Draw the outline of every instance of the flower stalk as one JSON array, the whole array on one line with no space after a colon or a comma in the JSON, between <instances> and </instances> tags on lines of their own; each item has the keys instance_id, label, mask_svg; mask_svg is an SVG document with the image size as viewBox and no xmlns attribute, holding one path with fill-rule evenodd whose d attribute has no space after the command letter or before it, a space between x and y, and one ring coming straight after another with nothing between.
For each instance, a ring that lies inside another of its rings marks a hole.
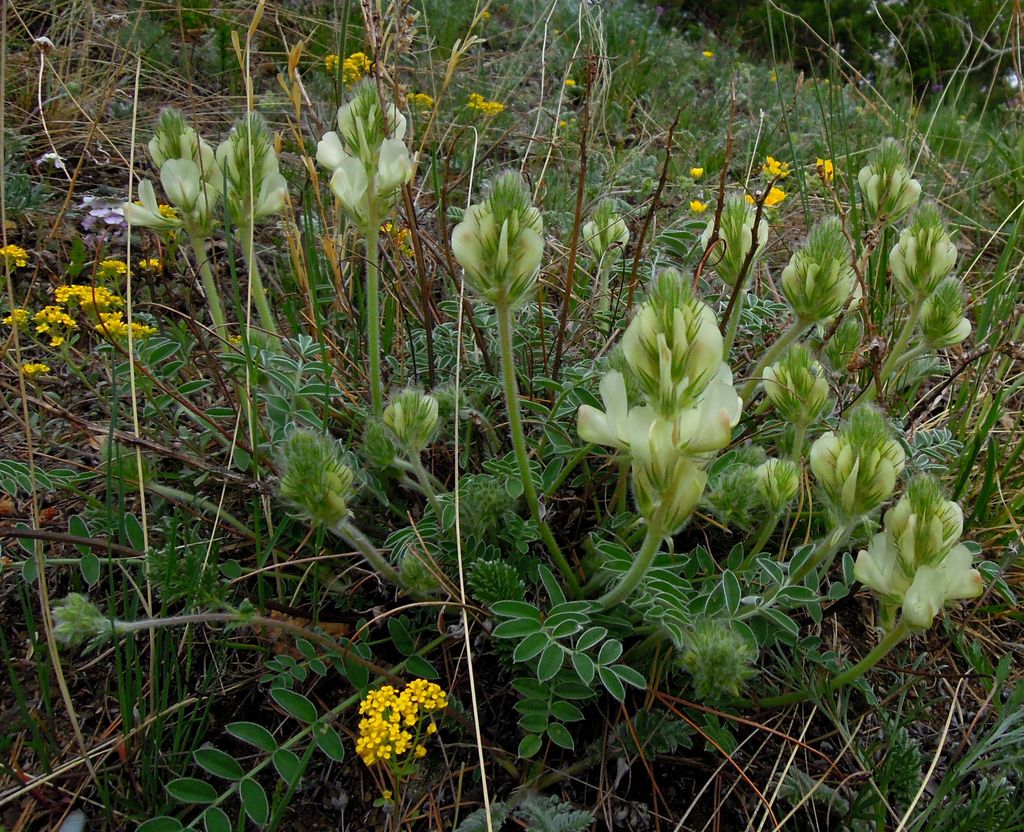
<instances>
[{"instance_id":1,"label":"flower stalk","mask_svg":"<svg viewBox=\"0 0 1024 832\"><path fill-rule=\"evenodd\" d=\"M652 521L649 525L641 548L630 567L613 587L596 600L601 610L610 609L628 598L644 578L660 547L665 535L657 521Z\"/></svg>"}]
</instances>

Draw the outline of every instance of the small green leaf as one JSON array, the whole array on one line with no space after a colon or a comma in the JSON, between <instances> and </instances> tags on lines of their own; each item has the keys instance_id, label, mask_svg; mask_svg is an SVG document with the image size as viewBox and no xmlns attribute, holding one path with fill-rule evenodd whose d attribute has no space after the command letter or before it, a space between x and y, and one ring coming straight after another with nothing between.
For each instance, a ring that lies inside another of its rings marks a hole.
<instances>
[{"instance_id":1,"label":"small green leaf","mask_svg":"<svg viewBox=\"0 0 1024 832\"><path fill-rule=\"evenodd\" d=\"M591 627L584 632L577 641L576 650L583 651L588 650L594 646L608 635L607 627Z\"/></svg>"},{"instance_id":2,"label":"small green leaf","mask_svg":"<svg viewBox=\"0 0 1024 832\"><path fill-rule=\"evenodd\" d=\"M405 624L397 617L390 617L387 622L389 633L396 648L403 657L411 655L415 650L415 643L413 638Z\"/></svg>"},{"instance_id":3,"label":"small green leaf","mask_svg":"<svg viewBox=\"0 0 1024 832\"><path fill-rule=\"evenodd\" d=\"M192 755L198 765L211 774L230 780L238 780L242 778L244 773L239 763L229 754L215 747L198 748Z\"/></svg>"},{"instance_id":4,"label":"small green leaf","mask_svg":"<svg viewBox=\"0 0 1024 832\"><path fill-rule=\"evenodd\" d=\"M542 744L542 740L540 736L536 734L527 734L520 742L518 749L518 756L523 759L532 757L540 751Z\"/></svg>"},{"instance_id":5,"label":"small green leaf","mask_svg":"<svg viewBox=\"0 0 1024 832\"><path fill-rule=\"evenodd\" d=\"M125 538L130 546L141 552L145 550L145 537L142 525L136 516L132 514L123 515L122 528Z\"/></svg>"},{"instance_id":6,"label":"small green leaf","mask_svg":"<svg viewBox=\"0 0 1024 832\"><path fill-rule=\"evenodd\" d=\"M494 614L503 617L520 619L527 618L539 622L541 621L541 617L540 610L536 607L525 602L508 600L497 602L490 607Z\"/></svg>"},{"instance_id":7,"label":"small green leaf","mask_svg":"<svg viewBox=\"0 0 1024 832\"><path fill-rule=\"evenodd\" d=\"M175 818L164 816L159 816L146 821L138 826L136 832L180 832L184 828L180 822Z\"/></svg>"},{"instance_id":8,"label":"small green leaf","mask_svg":"<svg viewBox=\"0 0 1024 832\"><path fill-rule=\"evenodd\" d=\"M602 644L598 657L598 663L601 665L608 665L615 661L621 656L623 649L621 642L616 639L611 639Z\"/></svg>"},{"instance_id":9,"label":"small green leaf","mask_svg":"<svg viewBox=\"0 0 1024 832\"><path fill-rule=\"evenodd\" d=\"M312 723L318 719L318 711L311 701L301 693L282 688L275 688L271 690L271 697L287 712L301 722Z\"/></svg>"},{"instance_id":10,"label":"small green leaf","mask_svg":"<svg viewBox=\"0 0 1024 832\"><path fill-rule=\"evenodd\" d=\"M407 670L412 674L418 677L430 680L435 680L440 678L440 674L432 664L420 656L416 655L412 655L407 659L406 666Z\"/></svg>"},{"instance_id":11,"label":"small green leaf","mask_svg":"<svg viewBox=\"0 0 1024 832\"><path fill-rule=\"evenodd\" d=\"M501 623L496 626L492 632L492 636L496 638L521 638L529 635L538 633L541 629L541 624L531 619L521 618L509 620Z\"/></svg>"},{"instance_id":12,"label":"small green leaf","mask_svg":"<svg viewBox=\"0 0 1024 832\"><path fill-rule=\"evenodd\" d=\"M574 742L570 733L566 727L560 723L554 722L547 725L547 733L550 739L556 744L563 748L570 750L574 750Z\"/></svg>"},{"instance_id":13,"label":"small green leaf","mask_svg":"<svg viewBox=\"0 0 1024 832\"><path fill-rule=\"evenodd\" d=\"M271 733L263 727L255 723L241 721L228 724L225 729L233 736L266 752L273 752L277 747L277 743Z\"/></svg>"},{"instance_id":14,"label":"small green leaf","mask_svg":"<svg viewBox=\"0 0 1024 832\"><path fill-rule=\"evenodd\" d=\"M555 643L551 643L543 651L538 664L537 675L538 680L542 682L546 681L554 677L562 667L564 655L563 647Z\"/></svg>"},{"instance_id":15,"label":"small green leaf","mask_svg":"<svg viewBox=\"0 0 1024 832\"><path fill-rule=\"evenodd\" d=\"M241 802L246 813L255 824L259 826L265 825L269 818L269 802L265 791L259 783L250 778L245 778L239 784L239 791Z\"/></svg>"},{"instance_id":16,"label":"small green leaf","mask_svg":"<svg viewBox=\"0 0 1024 832\"><path fill-rule=\"evenodd\" d=\"M576 706L569 702L559 700L552 703L551 708L551 714L556 718L564 722L574 722L584 720L584 713Z\"/></svg>"},{"instance_id":17,"label":"small green leaf","mask_svg":"<svg viewBox=\"0 0 1024 832\"><path fill-rule=\"evenodd\" d=\"M232 832L232 826L230 820L225 812L217 807L210 807L203 813L203 821L206 832Z\"/></svg>"},{"instance_id":18,"label":"small green leaf","mask_svg":"<svg viewBox=\"0 0 1024 832\"><path fill-rule=\"evenodd\" d=\"M315 738L318 748L331 759L337 762L342 762L345 758L345 748L341 738L331 725L323 724L318 726L314 733Z\"/></svg>"},{"instance_id":19,"label":"small green leaf","mask_svg":"<svg viewBox=\"0 0 1024 832\"><path fill-rule=\"evenodd\" d=\"M647 689L647 681L644 676L633 668L623 664L613 665L611 669L618 677L621 681L634 687L643 690Z\"/></svg>"},{"instance_id":20,"label":"small green leaf","mask_svg":"<svg viewBox=\"0 0 1024 832\"><path fill-rule=\"evenodd\" d=\"M82 555L79 562L80 571L87 585L92 586L99 580L101 568L101 564L99 559L95 554L90 551Z\"/></svg>"},{"instance_id":21,"label":"small green leaf","mask_svg":"<svg viewBox=\"0 0 1024 832\"><path fill-rule=\"evenodd\" d=\"M22 561L22 576L26 583L35 583L38 578L37 564L34 558L30 557Z\"/></svg>"},{"instance_id":22,"label":"small green leaf","mask_svg":"<svg viewBox=\"0 0 1024 832\"><path fill-rule=\"evenodd\" d=\"M208 782L194 778L178 778L166 784L165 789L177 801L188 804L205 804L214 802L219 794Z\"/></svg>"},{"instance_id":23,"label":"small green leaf","mask_svg":"<svg viewBox=\"0 0 1024 832\"><path fill-rule=\"evenodd\" d=\"M603 685L614 698L620 702L624 701L625 697L625 689L623 684L619 677L607 667L602 666L598 668L598 673Z\"/></svg>"},{"instance_id":24,"label":"small green leaf","mask_svg":"<svg viewBox=\"0 0 1024 832\"><path fill-rule=\"evenodd\" d=\"M280 775L287 785L291 786L296 783L301 775L303 767L300 758L288 749L280 748L273 755L273 764Z\"/></svg>"},{"instance_id":25,"label":"small green leaf","mask_svg":"<svg viewBox=\"0 0 1024 832\"><path fill-rule=\"evenodd\" d=\"M573 652L571 657L573 666L577 673L581 681L588 685L592 683L595 673L595 664L591 658L584 653L577 652Z\"/></svg>"},{"instance_id":26,"label":"small green leaf","mask_svg":"<svg viewBox=\"0 0 1024 832\"><path fill-rule=\"evenodd\" d=\"M69 534L79 537L88 538L92 536L87 523L81 515L75 514L68 517L68 530ZM83 544L75 544L79 552L84 555L92 553L90 547Z\"/></svg>"},{"instance_id":27,"label":"small green leaf","mask_svg":"<svg viewBox=\"0 0 1024 832\"><path fill-rule=\"evenodd\" d=\"M514 661L519 662L524 662L533 658L542 652L548 645L550 640L547 634L543 632L538 632L527 636L517 646L513 654Z\"/></svg>"}]
</instances>

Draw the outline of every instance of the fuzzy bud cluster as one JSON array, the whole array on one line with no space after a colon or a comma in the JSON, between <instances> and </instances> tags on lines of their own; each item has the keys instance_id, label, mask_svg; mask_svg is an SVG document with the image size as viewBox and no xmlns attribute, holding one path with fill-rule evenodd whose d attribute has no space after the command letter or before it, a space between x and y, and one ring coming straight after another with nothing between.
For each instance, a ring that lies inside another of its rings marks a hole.
<instances>
[{"instance_id":1,"label":"fuzzy bud cluster","mask_svg":"<svg viewBox=\"0 0 1024 832\"><path fill-rule=\"evenodd\" d=\"M821 365L813 359L805 346L797 344L790 348L780 361L764 369L764 388L766 396L779 412L783 419L796 425L809 426L825 416L831 405L830 391Z\"/></svg>"},{"instance_id":2,"label":"fuzzy bud cluster","mask_svg":"<svg viewBox=\"0 0 1024 832\"><path fill-rule=\"evenodd\" d=\"M898 477L905 465L905 453L901 444L892 434L882 413L873 407L865 406L855 410L836 432L829 431L817 439L811 447L809 458L811 470L837 513L844 519L853 520L867 515L891 497Z\"/></svg>"},{"instance_id":3,"label":"fuzzy bud cluster","mask_svg":"<svg viewBox=\"0 0 1024 832\"><path fill-rule=\"evenodd\" d=\"M947 279L941 283L922 305L918 326L925 344L932 349L941 349L950 347L962 342L970 335L972 328L970 323L964 315L964 304L960 283L955 279Z\"/></svg>"},{"instance_id":4,"label":"fuzzy bud cluster","mask_svg":"<svg viewBox=\"0 0 1024 832\"><path fill-rule=\"evenodd\" d=\"M773 458L767 460L756 469L756 479L758 492L765 507L774 513L781 512L795 498L799 488L800 480L800 468L790 460Z\"/></svg>"},{"instance_id":5,"label":"fuzzy bud cluster","mask_svg":"<svg viewBox=\"0 0 1024 832\"><path fill-rule=\"evenodd\" d=\"M438 402L434 397L413 389L406 389L395 395L384 410L382 419L396 445L408 454L416 456L433 441L438 423Z\"/></svg>"},{"instance_id":6,"label":"fuzzy bud cluster","mask_svg":"<svg viewBox=\"0 0 1024 832\"><path fill-rule=\"evenodd\" d=\"M835 372L843 374L848 373L860 347L863 336L863 325L857 316L847 316L842 320L830 339L824 345L823 352L830 366Z\"/></svg>"},{"instance_id":7,"label":"fuzzy bud cluster","mask_svg":"<svg viewBox=\"0 0 1024 832\"><path fill-rule=\"evenodd\" d=\"M983 589L982 577L972 566L972 554L960 541L963 527L963 513L957 503L944 499L937 480L925 476L914 480L898 503L885 514L884 531L873 537L868 549L860 551L855 566L855 577L877 594L882 606L882 623L888 629L894 625L896 612L901 606L905 621L917 630L927 630L948 601L971 598L980 595Z\"/></svg>"},{"instance_id":8,"label":"fuzzy bud cluster","mask_svg":"<svg viewBox=\"0 0 1024 832\"><path fill-rule=\"evenodd\" d=\"M743 271L743 266L751 250L755 246L754 239L755 231L756 209L741 198L734 196L725 201L720 219L719 236L724 245L721 256L716 258L716 271L721 280L730 286L735 286ZM767 221L763 218L756 224L756 247L750 261L751 270L767 244L769 227ZM701 245L706 249L710 241L714 228L714 220L711 219L701 237Z\"/></svg>"},{"instance_id":9,"label":"fuzzy bud cluster","mask_svg":"<svg viewBox=\"0 0 1024 832\"><path fill-rule=\"evenodd\" d=\"M338 444L328 436L306 429L296 429L291 432L283 444L280 454L280 478L278 486L280 496L293 507L298 515L316 525L333 528L346 519L349 511L348 504L354 490L354 472L343 462Z\"/></svg>"},{"instance_id":10,"label":"fuzzy bud cluster","mask_svg":"<svg viewBox=\"0 0 1024 832\"><path fill-rule=\"evenodd\" d=\"M754 673L753 665L757 657L757 650L725 622L713 620L703 620L696 623L687 636L687 644L680 660L682 667L690 674L695 695L700 700L719 700L737 695L743 685Z\"/></svg>"},{"instance_id":11,"label":"fuzzy bud cluster","mask_svg":"<svg viewBox=\"0 0 1024 832\"><path fill-rule=\"evenodd\" d=\"M223 188L228 214L237 225L247 225L283 212L287 201L287 182L281 173L272 135L263 117L256 113L248 113L235 124L228 138L219 145L215 157L224 177Z\"/></svg>"},{"instance_id":12,"label":"fuzzy bud cluster","mask_svg":"<svg viewBox=\"0 0 1024 832\"><path fill-rule=\"evenodd\" d=\"M868 214L890 223L900 218L917 203L921 193L921 185L908 171L902 152L896 140L888 139L873 153L868 162L859 172L858 179Z\"/></svg>"},{"instance_id":13,"label":"fuzzy bud cluster","mask_svg":"<svg viewBox=\"0 0 1024 832\"><path fill-rule=\"evenodd\" d=\"M851 252L838 220L830 218L817 224L811 231L806 241L792 256L782 274L781 289L796 319L802 323L811 324L829 320L842 310L854 288L855 274L851 261Z\"/></svg>"},{"instance_id":14,"label":"fuzzy bud cluster","mask_svg":"<svg viewBox=\"0 0 1024 832\"><path fill-rule=\"evenodd\" d=\"M601 261L607 252L614 247L624 248L629 240L629 231L624 219L615 211L614 204L609 200L603 200L596 209L592 220L584 224L582 230L583 239L596 260Z\"/></svg>"}]
</instances>

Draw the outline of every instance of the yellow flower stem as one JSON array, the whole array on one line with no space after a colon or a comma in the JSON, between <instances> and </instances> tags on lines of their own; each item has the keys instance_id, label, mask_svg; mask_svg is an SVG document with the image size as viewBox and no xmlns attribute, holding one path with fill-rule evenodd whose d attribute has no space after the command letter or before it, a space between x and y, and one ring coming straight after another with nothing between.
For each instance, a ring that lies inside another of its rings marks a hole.
<instances>
[{"instance_id":1,"label":"yellow flower stem","mask_svg":"<svg viewBox=\"0 0 1024 832\"><path fill-rule=\"evenodd\" d=\"M790 326L762 356L755 366L740 392L740 396L745 405L749 403L761 383L764 369L769 366L795 341L808 325L799 319L795 319Z\"/></svg>"},{"instance_id":2,"label":"yellow flower stem","mask_svg":"<svg viewBox=\"0 0 1024 832\"><path fill-rule=\"evenodd\" d=\"M270 307L264 285L262 281L254 249L254 230L251 223L244 223L239 229L243 242L243 249L246 255L245 259L250 279L252 297L256 307L261 326L266 332L277 335L278 331L275 319Z\"/></svg>"},{"instance_id":3,"label":"yellow flower stem","mask_svg":"<svg viewBox=\"0 0 1024 832\"><path fill-rule=\"evenodd\" d=\"M379 286L380 280L379 257L379 226L374 200L370 198L365 235L367 253L366 276L367 346L369 355L370 381L373 411L374 416L379 418L383 410L383 392L381 376ZM368 186L372 193L375 186L372 179Z\"/></svg>"},{"instance_id":4,"label":"yellow flower stem","mask_svg":"<svg viewBox=\"0 0 1024 832\"><path fill-rule=\"evenodd\" d=\"M192 225L186 225L185 230L197 262L200 275L215 330L222 337L226 338L226 320L219 292L206 254L205 241L204 237Z\"/></svg>"},{"instance_id":5,"label":"yellow flower stem","mask_svg":"<svg viewBox=\"0 0 1024 832\"><path fill-rule=\"evenodd\" d=\"M870 670L910 634L911 628L902 619L862 660L830 680L824 686L808 689L804 689L761 699L740 699L733 703L739 707L774 708L802 702L812 698L817 694L824 695L835 691L848 684L857 680Z\"/></svg>"},{"instance_id":6,"label":"yellow flower stem","mask_svg":"<svg viewBox=\"0 0 1024 832\"><path fill-rule=\"evenodd\" d=\"M650 520L643 543L639 552L628 570L610 590L596 600L601 610L607 610L626 600L644 578L660 547L665 536L657 520Z\"/></svg>"},{"instance_id":7,"label":"yellow flower stem","mask_svg":"<svg viewBox=\"0 0 1024 832\"><path fill-rule=\"evenodd\" d=\"M577 577L558 545L548 525L541 514L537 494L534 486L526 448L519 403L519 392L517 383L513 345L513 331L512 310L507 302L495 303L495 312L498 320L504 394L510 431L525 498L541 537L552 558L566 582L570 597L576 599L580 597L580 587Z\"/></svg>"}]
</instances>

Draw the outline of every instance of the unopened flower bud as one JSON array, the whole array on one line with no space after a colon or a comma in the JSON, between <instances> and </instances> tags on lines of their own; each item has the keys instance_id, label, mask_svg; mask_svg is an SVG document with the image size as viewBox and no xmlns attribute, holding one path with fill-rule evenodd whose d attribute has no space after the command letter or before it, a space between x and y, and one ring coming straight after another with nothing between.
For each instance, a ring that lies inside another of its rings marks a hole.
<instances>
[{"instance_id":1,"label":"unopened flower bud","mask_svg":"<svg viewBox=\"0 0 1024 832\"><path fill-rule=\"evenodd\" d=\"M93 649L109 638L117 634L117 622L112 621L97 608L86 596L76 593L71 593L54 605L51 612L54 626L54 636L59 643L75 648L88 641L88 649Z\"/></svg>"},{"instance_id":2,"label":"unopened flower bud","mask_svg":"<svg viewBox=\"0 0 1024 832\"><path fill-rule=\"evenodd\" d=\"M195 163L203 180L216 186L219 184L220 173L213 150L208 143L201 139L182 114L172 108L166 108L161 112L154 130L154 136L147 145L156 167L161 169L168 160L187 160Z\"/></svg>"},{"instance_id":3,"label":"unopened flower bud","mask_svg":"<svg viewBox=\"0 0 1024 832\"><path fill-rule=\"evenodd\" d=\"M794 424L806 426L814 423L822 417L831 404L829 387L820 364L812 358L806 347L797 343L789 349L780 361L764 369L764 388L766 396L779 412L783 419Z\"/></svg>"},{"instance_id":4,"label":"unopened flower bud","mask_svg":"<svg viewBox=\"0 0 1024 832\"><path fill-rule=\"evenodd\" d=\"M298 515L318 526L334 527L348 516L348 502L353 494L354 473L343 461L338 444L328 436L305 429L297 429L292 431L285 441L281 452L279 490L280 496L292 506Z\"/></svg>"},{"instance_id":5,"label":"unopened flower bud","mask_svg":"<svg viewBox=\"0 0 1024 832\"><path fill-rule=\"evenodd\" d=\"M756 469L757 485L763 504L773 513L781 512L795 498L799 488L800 480L800 470L794 462L784 459L773 458L767 460Z\"/></svg>"},{"instance_id":6,"label":"unopened flower bud","mask_svg":"<svg viewBox=\"0 0 1024 832\"><path fill-rule=\"evenodd\" d=\"M911 177L898 142L887 138L871 156L867 165L863 166L858 175L858 180L869 215L880 218L892 224L917 203L921 192L920 183Z\"/></svg>"},{"instance_id":7,"label":"unopened flower bud","mask_svg":"<svg viewBox=\"0 0 1024 832\"><path fill-rule=\"evenodd\" d=\"M934 292L922 304L919 326L925 344L932 349L943 349L960 343L970 335L972 326L964 315L964 305L959 282L953 278L942 282Z\"/></svg>"},{"instance_id":8,"label":"unopened flower bud","mask_svg":"<svg viewBox=\"0 0 1024 832\"><path fill-rule=\"evenodd\" d=\"M855 278L849 245L842 233L839 221L832 217L817 224L811 231L806 241L792 256L782 275L782 291L797 320L806 324L828 320L842 310L854 287Z\"/></svg>"},{"instance_id":9,"label":"unopened flower bud","mask_svg":"<svg viewBox=\"0 0 1024 832\"><path fill-rule=\"evenodd\" d=\"M452 234L452 252L465 271L465 281L477 295L495 305L520 306L532 293L543 256L544 244L542 218L518 174L506 174L495 180L485 201L470 206Z\"/></svg>"},{"instance_id":10,"label":"unopened flower bud","mask_svg":"<svg viewBox=\"0 0 1024 832\"><path fill-rule=\"evenodd\" d=\"M213 209L216 203L216 190L202 179L198 166L192 160L180 159L168 159L160 169L161 184L171 203L189 223L201 229L208 229L212 218Z\"/></svg>"},{"instance_id":11,"label":"unopened flower bud","mask_svg":"<svg viewBox=\"0 0 1024 832\"><path fill-rule=\"evenodd\" d=\"M615 212L613 203L609 200L604 200L599 205L595 212L592 220L584 224L582 231L584 241L590 249L595 259L601 261L608 250L615 246L624 248L629 241L629 231L625 222L619 214Z\"/></svg>"},{"instance_id":12,"label":"unopened flower bud","mask_svg":"<svg viewBox=\"0 0 1024 832\"><path fill-rule=\"evenodd\" d=\"M833 370L838 373L845 374L851 372L851 364L856 356L863 336L863 325L856 316L847 316L842 320L830 339L824 345L823 352Z\"/></svg>"},{"instance_id":13,"label":"unopened flower bud","mask_svg":"<svg viewBox=\"0 0 1024 832\"><path fill-rule=\"evenodd\" d=\"M399 572L402 587L411 594L420 598L427 597L440 591L439 568L429 557L426 553L415 547L407 547L404 552L399 563Z\"/></svg>"},{"instance_id":14,"label":"unopened flower bud","mask_svg":"<svg viewBox=\"0 0 1024 832\"><path fill-rule=\"evenodd\" d=\"M694 296L687 280L674 270L666 270L658 276L648 299L639 306L622 339L623 354L632 374L652 405L660 415L671 418L682 408L691 407L720 369L723 343L714 311Z\"/></svg>"},{"instance_id":15,"label":"unopened flower bud","mask_svg":"<svg viewBox=\"0 0 1024 832\"><path fill-rule=\"evenodd\" d=\"M911 303L919 303L929 297L943 279L950 273L957 259L957 251L934 204L926 201L915 213L909 226L900 233L899 240L890 252L889 263L893 276L904 298Z\"/></svg>"},{"instance_id":16,"label":"unopened flower bud","mask_svg":"<svg viewBox=\"0 0 1024 832\"><path fill-rule=\"evenodd\" d=\"M680 663L691 676L695 695L700 700L716 700L737 695L741 687L755 673L753 665L757 657L757 650L725 621L713 620L700 620L687 635L687 644Z\"/></svg>"},{"instance_id":17,"label":"unopened flower bud","mask_svg":"<svg viewBox=\"0 0 1024 832\"><path fill-rule=\"evenodd\" d=\"M864 406L854 411L837 432L829 431L817 439L811 447L809 459L811 469L826 495L839 515L849 521L867 515L892 495L898 477L904 467L905 453L902 446L892 435L881 412L872 407Z\"/></svg>"},{"instance_id":18,"label":"unopened flower bud","mask_svg":"<svg viewBox=\"0 0 1024 832\"><path fill-rule=\"evenodd\" d=\"M434 397L412 389L406 389L394 396L383 412L383 423L390 431L397 445L408 454L417 455L433 440L436 431L438 415L438 403Z\"/></svg>"},{"instance_id":19,"label":"unopened flower bud","mask_svg":"<svg viewBox=\"0 0 1024 832\"><path fill-rule=\"evenodd\" d=\"M226 204L232 219L239 225L255 222L281 212L287 202L287 182L281 174L273 138L262 116L256 113L249 113L237 122L228 138L218 146L216 154L218 163L224 172Z\"/></svg>"},{"instance_id":20,"label":"unopened flower bud","mask_svg":"<svg viewBox=\"0 0 1024 832\"><path fill-rule=\"evenodd\" d=\"M739 278L749 252L754 245L754 229L757 209L740 197L734 196L727 199L724 205L720 220L719 233L724 249L720 247L712 257L716 264L715 269L721 280L730 286L734 286ZM763 216L757 226L757 235L756 249L750 263L750 270L767 245L769 225ZM714 229L714 219L711 219L701 237L701 244L706 249Z\"/></svg>"},{"instance_id":21,"label":"unopened flower bud","mask_svg":"<svg viewBox=\"0 0 1024 832\"><path fill-rule=\"evenodd\" d=\"M875 592L881 601L883 625L889 629L894 625L896 609L902 606L904 618L914 629L927 629L948 601L975 597L983 591L981 575L972 566L971 552L959 542L963 526L963 514L957 503L944 499L938 483L934 478L926 476L914 480L898 503L886 513L884 531L873 537L868 549L860 551L855 566L855 577Z\"/></svg>"},{"instance_id":22,"label":"unopened flower bud","mask_svg":"<svg viewBox=\"0 0 1024 832\"><path fill-rule=\"evenodd\" d=\"M682 529L696 507L707 483L707 475L698 465L692 457L652 445L644 452L640 450L640 444L633 447L632 478L634 494L639 512L666 536L673 535Z\"/></svg>"},{"instance_id":23,"label":"unopened flower bud","mask_svg":"<svg viewBox=\"0 0 1024 832\"><path fill-rule=\"evenodd\" d=\"M382 422L376 419L369 419L365 426L363 436L363 449L366 457L370 464L379 468L385 468L393 463L396 449L388 430Z\"/></svg>"}]
</instances>

